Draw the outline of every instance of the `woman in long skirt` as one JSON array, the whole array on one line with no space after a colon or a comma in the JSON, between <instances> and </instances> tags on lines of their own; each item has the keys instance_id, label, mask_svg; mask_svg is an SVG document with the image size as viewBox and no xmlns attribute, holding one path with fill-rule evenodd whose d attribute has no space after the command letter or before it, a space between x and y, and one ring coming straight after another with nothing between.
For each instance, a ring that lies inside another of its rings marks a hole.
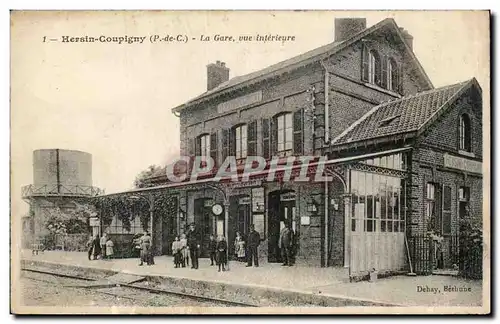
<instances>
[{"instance_id":1,"label":"woman in long skirt","mask_svg":"<svg viewBox=\"0 0 500 324\"><path fill-rule=\"evenodd\" d=\"M236 234L236 238L234 243L235 249L235 255L238 261L245 261L245 243L242 236L241 236L240 232L237 232Z\"/></svg>"}]
</instances>

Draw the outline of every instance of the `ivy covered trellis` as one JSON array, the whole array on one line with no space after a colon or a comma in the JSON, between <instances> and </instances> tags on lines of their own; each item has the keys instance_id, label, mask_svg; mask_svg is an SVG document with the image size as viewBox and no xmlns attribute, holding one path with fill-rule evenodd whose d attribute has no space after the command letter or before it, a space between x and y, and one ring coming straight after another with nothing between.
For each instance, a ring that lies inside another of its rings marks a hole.
<instances>
[{"instance_id":1,"label":"ivy covered trellis","mask_svg":"<svg viewBox=\"0 0 500 324\"><path fill-rule=\"evenodd\" d=\"M170 195L160 191L153 192L115 195L96 197L94 201L94 205L104 226L110 226L114 217L121 221L123 227L126 231L130 231L131 227L131 221L137 216L139 216L143 230L149 230L150 208L148 201L151 195L154 202L153 211L156 219L160 218L169 217L177 214L178 205L176 196ZM136 200L137 196L144 197Z\"/></svg>"}]
</instances>

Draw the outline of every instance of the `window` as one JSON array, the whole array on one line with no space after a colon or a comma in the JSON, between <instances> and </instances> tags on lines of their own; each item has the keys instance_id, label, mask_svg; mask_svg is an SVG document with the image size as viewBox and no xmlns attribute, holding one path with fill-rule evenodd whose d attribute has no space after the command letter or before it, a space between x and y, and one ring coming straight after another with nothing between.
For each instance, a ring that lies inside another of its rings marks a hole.
<instances>
[{"instance_id":1,"label":"window","mask_svg":"<svg viewBox=\"0 0 500 324\"><path fill-rule=\"evenodd\" d=\"M393 91L398 91L398 82L399 84L398 71L397 64L393 58L389 58L387 66L387 89Z\"/></svg>"},{"instance_id":2,"label":"window","mask_svg":"<svg viewBox=\"0 0 500 324\"><path fill-rule=\"evenodd\" d=\"M397 122L399 121L399 119L400 115L396 115L386 118L379 122L379 127L385 127L393 125Z\"/></svg>"},{"instance_id":3,"label":"window","mask_svg":"<svg viewBox=\"0 0 500 324\"><path fill-rule=\"evenodd\" d=\"M205 134L198 137L196 145L196 152L195 152L197 156L210 156L210 136L209 134Z\"/></svg>"},{"instance_id":4,"label":"window","mask_svg":"<svg viewBox=\"0 0 500 324\"><path fill-rule=\"evenodd\" d=\"M471 152L471 121L469 115L465 114L460 115L459 136L459 149L463 151L470 152Z\"/></svg>"},{"instance_id":5,"label":"window","mask_svg":"<svg viewBox=\"0 0 500 324\"><path fill-rule=\"evenodd\" d=\"M464 202L468 202L470 198L470 188L468 187L460 187L459 190L459 201Z\"/></svg>"},{"instance_id":6,"label":"window","mask_svg":"<svg viewBox=\"0 0 500 324\"><path fill-rule=\"evenodd\" d=\"M352 209L351 230L355 232L405 232L405 215L404 182L401 178L352 170L351 173L351 178L350 182L352 195Z\"/></svg>"},{"instance_id":7,"label":"window","mask_svg":"<svg viewBox=\"0 0 500 324\"><path fill-rule=\"evenodd\" d=\"M371 50L368 57L369 63L368 82L372 84L375 84L380 85L380 79L381 81L380 75L381 71L380 64L380 58L378 54L375 50Z\"/></svg>"},{"instance_id":8,"label":"window","mask_svg":"<svg viewBox=\"0 0 500 324\"><path fill-rule=\"evenodd\" d=\"M362 81L374 84L380 85L381 77L381 62L379 54L375 50L371 50L364 44L362 51L362 70L361 77Z\"/></svg>"},{"instance_id":9,"label":"window","mask_svg":"<svg viewBox=\"0 0 500 324\"><path fill-rule=\"evenodd\" d=\"M235 155L237 160L239 159L243 159L247 157L247 140L248 134L247 129L247 125L240 125L234 129L235 147Z\"/></svg>"},{"instance_id":10,"label":"window","mask_svg":"<svg viewBox=\"0 0 500 324\"><path fill-rule=\"evenodd\" d=\"M426 192L426 213L427 219L431 219L434 215L435 209L435 185L431 183L427 183Z\"/></svg>"},{"instance_id":11,"label":"window","mask_svg":"<svg viewBox=\"0 0 500 324\"><path fill-rule=\"evenodd\" d=\"M368 165L372 165L378 167L382 167L392 169L401 170L405 170L406 168L406 159L407 155L404 153L398 153L400 154L389 155L372 159L368 159L361 162Z\"/></svg>"},{"instance_id":12,"label":"window","mask_svg":"<svg viewBox=\"0 0 500 324\"><path fill-rule=\"evenodd\" d=\"M292 113L286 113L276 117L277 129L277 152L286 152L292 150L293 138L293 132Z\"/></svg>"}]
</instances>

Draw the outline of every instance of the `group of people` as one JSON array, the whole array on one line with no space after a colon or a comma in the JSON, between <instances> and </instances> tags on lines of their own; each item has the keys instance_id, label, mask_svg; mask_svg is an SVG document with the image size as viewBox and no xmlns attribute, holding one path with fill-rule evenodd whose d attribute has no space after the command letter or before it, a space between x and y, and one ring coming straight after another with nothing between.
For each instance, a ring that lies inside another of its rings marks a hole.
<instances>
[{"instance_id":1,"label":"group of people","mask_svg":"<svg viewBox=\"0 0 500 324\"><path fill-rule=\"evenodd\" d=\"M89 260L107 259L108 260L112 258L114 253L114 244L110 237L107 236L107 233L104 233L101 238L97 233L94 237L90 236L87 243L88 257Z\"/></svg>"},{"instance_id":2,"label":"group of people","mask_svg":"<svg viewBox=\"0 0 500 324\"><path fill-rule=\"evenodd\" d=\"M236 237L234 243L234 254L237 261L243 262L247 262L247 267L251 267L252 265L259 266L258 250L261 240L260 235L255 229L254 225L252 224L248 233L246 236L246 242L243 236L240 232L236 232Z\"/></svg>"},{"instance_id":3,"label":"group of people","mask_svg":"<svg viewBox=\"0 0 500 324\"><path fill-rule=\"evenodd\" d=\"M202 243L202 237L201 232L197 229L195 224L191 223L187 233L176 236L172 246L172 250L175 268L184 268L189 265L191 259L191 269L198 269L199 265L198 260ZM247 263L247 267L259 267L258 247L261 241L260 235L255 229L252 223L245 239L241 233L237 231L234 243L234 255L236 260ZM114 252L113 250L114 244L109 236L105 233L100 238L99 235L91 236L87 243L89 260L104 259L112 259ZM228 244L224 235L219 235L217 239L211 234L208 248L211 264L211 266L218 265L218 271L225 271L227 266L228 258ZM293 230L288 226L284 226L280 233L278 244L280 249L283 262L283 266L293 266L295 257L295 235ZM155 265L151 237L148 232L144 232L142 236L136 237L133 241L134 248L140 252L140 266L146 265Z\"/></svg>"},{"instance_id":4,"label":"group of people","mask_svg":"<svg viewBox=\"0 0 500 324\"><path fill-rule=\"evenodd\" d=\"M192 263L191 269L198 269L199 265L198 260L202 243L202 235L197 229L195 224L191 223L188 233L176 237L172 245L172 252L174 256L174 262L175 268L189 266L189 257ZM260 235L251 224L249 233L247 235L246 243L242 236L238 231L235 243L235 254L237 259L241 261L247 261L247 267L251 267L253 264L257 267L259 266L258 257L258 247L261 241ZM219 235L216 240L215 235L210 235L210 240L208 246L209 255L212 266L218 266L218 271L226 271L228 260L228 244L224 235Z\"/></svg>"},{"instance_id":5,"label":"group of people","mask_svg":"<svg viewBox=\"0 0 500 324\"><path fill-rule=\"evenodd\" d=\"M181 235L179 240L179 236L176 236L174 241L172 244L172 252L174 256L174 263L176 268L189 266L189 260L191 260L191 269L198 269L199 265L198 259L202 242L202 236L200 231L196 227L194 223L192 223L187 233Z\"/></svg>"}]
</instances>

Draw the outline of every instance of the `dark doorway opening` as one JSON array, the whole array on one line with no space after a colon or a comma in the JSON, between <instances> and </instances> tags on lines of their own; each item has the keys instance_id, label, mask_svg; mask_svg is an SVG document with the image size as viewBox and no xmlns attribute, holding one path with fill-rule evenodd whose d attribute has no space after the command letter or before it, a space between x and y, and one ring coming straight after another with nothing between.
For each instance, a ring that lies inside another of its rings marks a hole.
<instances>
[{"instance_id":1,"label":"dark doorway opening","mask_svg":"<svg viewBox=\"0 0 500 324\"><path fill-rule=\"evenodd\" d=\"M291 229L295 230L294 221L296 213L296 207L294 195L294 191L288 190L290 191L274 191L269 194L268 205L268 213L269 217L268 224L268 262L273 263L283 262L282 261L281 253L279 245L279 240L281 229L285 226L290 226Z\"/></svg>"},{"instance_id":2,"label":"dark doorway opening","mask_svg":"<svg viewBox=\"0 0 500 324\"><path fill-rule=\"evenodd\" d=\"M201 232L202 242L200 252L200 257L208 257L209 255L208 247L210 238L210 235L214 235L213 221L214 223L213 213L212 215L211 208L206 203L206 201L211 201L211 198L200 198L194 200L194 211L196 228Z\"/></svg>"}]
</instances>

